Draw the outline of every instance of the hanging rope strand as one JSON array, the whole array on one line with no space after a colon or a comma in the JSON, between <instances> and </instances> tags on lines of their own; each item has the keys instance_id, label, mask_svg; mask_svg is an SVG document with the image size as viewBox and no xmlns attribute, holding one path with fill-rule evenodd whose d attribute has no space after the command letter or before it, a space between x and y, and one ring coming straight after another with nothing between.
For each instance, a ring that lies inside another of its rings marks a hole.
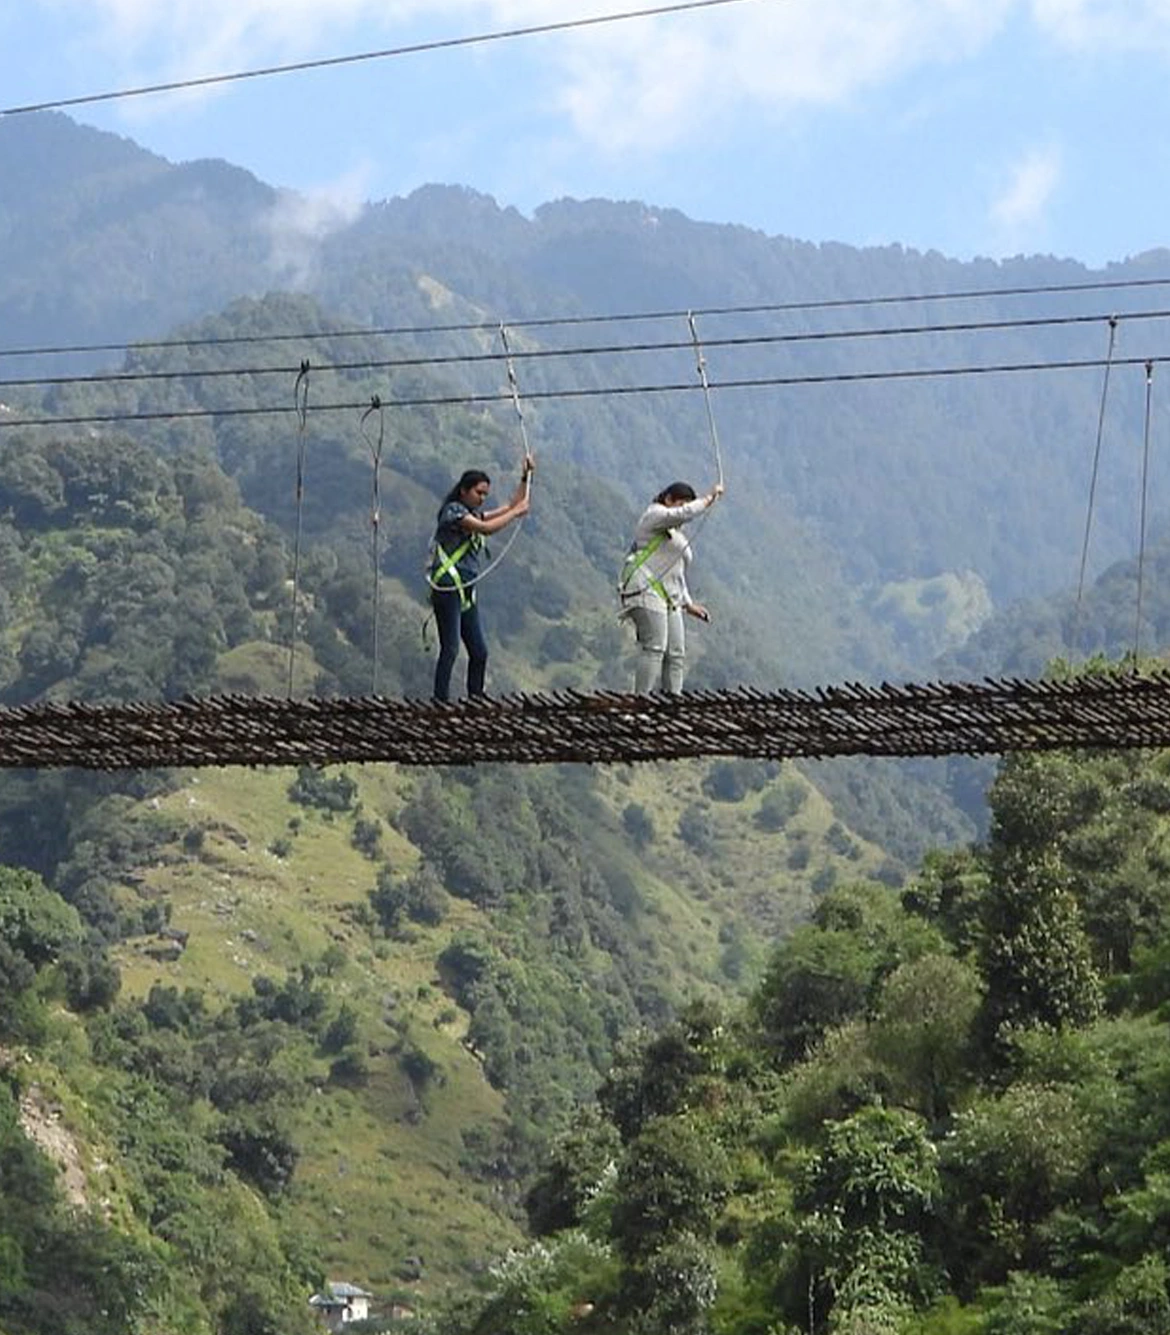
<instances>
[{"instance_id":1,"label":"hanging rope strand","mask_svg":"<svg viewBox=\"0 0 1170 1335\"><path fill-rule=\"evenodd\" d=\"M687 319L692 345L695 352L697 373L702 387L711 445L714 457L717 483L721 488L724 484L722 453L711 400L711 392L707 374L705 354L698 334L696 317L694 311L687 311ZM661 573L666 573L685 558L686 552L711 516L712 511L710 505L690 524L690 535Z\"/></svg>"},{"instance_id":2,"label":"hanging rope strand","mask_svg":"<svg viewBox=\"0 0 1170 1335\"><path fill-rule=\"evenodd\" d=\"M1139 538L1136 606L1133 657L1136 671L1139 659L1143 595L1150 445L1153 362L1147 360L1145 368L1145 400Z\"/></svg>"},{"instance_id":3,"label":"hanging rope strand","mask_svg":"<svg viewBox=\"0 0 1170 1335\"><path fill-rule=\"evenodd\" d=\"M1091 475L1075 605L1069 642L1070 655L1076 654L1091 529L1099 470L1108 393L1119 319L1114 314L1108 320L1109 332L1107 354L1103 374L1094 453Z\"/></svg>"},{"instance_id":4,"label":"hanging rope strand","mask_svg":"<svg viewBox=\"0 0 1170 1335\"><path fill-rule=\"evenodd\" d=\"M688 324L695 353L697 369L703 391L705 407L716 465L717 483L723 486L724 478L722 455L717 428L712 406L711 393L707 372L705 354L698 334L696 317L694 311L688 311L687 316Z\"/></svg>"},{"instance_id":5,"label":"hanging rope strand","mask_svg":"<svg viewBox=\"0 0 1170 1335\"><path fill-rule=\"evenodd\" d=\"M522 475L526 495L530 492L531 476L528 465L531 454L524 415L521 402L517 378L506 326L501 322L499 332L505 356L508 381L518 425L518 429L522 450Z\"/></svg>"},{"instance_id":6,"label":"hanging rope strand","mask_svg":"<svg viewBox=\"0 0 1170 1335\"><path fill-rule=\"evenodd\" d=\"M385 433L385 414L383 405L378 395L373 395L369 406L360 419L359 428L371 455L372 471L371 502L371 551L373 582L372 629L372 694L378 695L380 660L380 578L381 556L380 531L380 472ZM367 419L376 412L378 416L378 428L376 441L371 440L366 428Z\"/></svg>"},{"instance_id":7,"label":"hanging rope strand","mask_svg":"<svg viewBox=\"0 0 1170 1335\"><path fill-rule=\"evenodd\" d=\"M297 632L297 626L305 470L307 447L307 426L310 362L305 358L301 363L294 387L294 404L298 419L298 441L295 492L296 513L290 618L287 694L291 698L293 694Z\"/></svg>"}]
</instances>

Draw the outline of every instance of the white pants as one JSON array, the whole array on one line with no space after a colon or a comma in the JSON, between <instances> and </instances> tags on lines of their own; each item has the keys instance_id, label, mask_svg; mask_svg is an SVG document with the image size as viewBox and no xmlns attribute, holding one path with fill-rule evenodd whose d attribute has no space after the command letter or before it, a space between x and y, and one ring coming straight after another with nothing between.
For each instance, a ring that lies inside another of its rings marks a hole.
<instances>
[{"instance_id":1,"label":"white pants","mask_svg":"<svg viewBox=\"0 0 1170 1335\"><path fill-rule=\"evenodd\" d=\"M681 693L685 664L685 642L684 613L680 607L670 610L637 606L627 612L634 625L638 647L635 675L635 693L658 691Z\"/></svg>"}]
</instances>

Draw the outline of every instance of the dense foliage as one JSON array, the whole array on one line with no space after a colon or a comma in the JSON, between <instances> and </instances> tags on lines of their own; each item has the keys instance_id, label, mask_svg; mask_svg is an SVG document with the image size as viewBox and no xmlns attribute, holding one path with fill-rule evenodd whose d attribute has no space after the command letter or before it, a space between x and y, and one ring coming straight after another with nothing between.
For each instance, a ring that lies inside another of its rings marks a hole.
<instances>
[{"instance_id":1,"label":"dense foliage","mask_svg":"<svg viewBox=\"0 0 1170 1335\"><path fill-rule=\"evenodd\" d=\"M780 946L746 1008L726 1012L696 1006L656 1033L628 1043L598 1093L598 1106L559 1141L529 1197L530 1223L540 1239L492 1274L474 1319L455 1312L436 1321L442 1331L597 1331L945 1335L955 1332L1162 1332L1170 1321L1164 1160L1169 1142L1166 971L1170 921L1160 889L1169 764L1163 754L1020 756L1004 763L991 792L992 828L986 847L932 856L903 892L863 883L831 891L808 923Z\"/></svg>"}]
</instances>

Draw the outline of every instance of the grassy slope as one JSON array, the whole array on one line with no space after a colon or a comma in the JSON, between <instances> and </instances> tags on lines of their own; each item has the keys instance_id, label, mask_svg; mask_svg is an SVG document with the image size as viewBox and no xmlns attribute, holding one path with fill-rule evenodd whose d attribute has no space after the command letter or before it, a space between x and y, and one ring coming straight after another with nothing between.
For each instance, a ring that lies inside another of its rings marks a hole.
<instances>
[{"instance_id":1,"label":"grassy slope","mask_svg":"<svg viewBox=\"0 0 1170 1335\"><path fill-rule=\"evenodd\" d=\"M393 1283L397 1265L406 1255L422 1255L437 1279L480 1252L482 1237L510 1238L516 1233L483 1191L469 1190L458 1164L461 1127L501 1118L502 1100L483 1080L477 1061L459 1043L466 1016L440 1023L449 1006L435 980L433 958L449 934L478 916L472 907L457 901L442 928L407 943L373 941L351 916L374 885L375 866L351 846L352 819L296 807L287 800L290 771L202 771L160 802L160 814L205 834L197 857L181 856L151 869L137 893L162 896L172 905L172 926L191 932L187 948L176 962L160 962L144 953L154 940L127 941L120 952L125 994L144 997L154 983L203 989L213 1003L247 991L256 974L277 976L337 944L347 959L332 981L332 991L357 1009L370 1054L370 1082L361 1090L323 1089L327 1061L312 1072L323 1088L306 1099L301 1114L301 1159L288 1206L306 1218L321 1241L329 1268L378 1286ZM396 1060L404 1032L440 1064L443 1081L419 1097ZM363 797L370 812L397 804L399 775L387 767L360 775ZM395 870L407 869L416 859L411 845L386 828L382 855ZM277 857L268 846L282 836L292 842L288 857ZM289 819L299 819L299 830L290 835Z\"/></svg>"},{"instance_id":2,"label":"grassy slope","mask_svg":"<svg viewBox=\"0 0 1170 1335\"><path fill-rule=\"evenodd\" d=\"M118 949L125 995L143 998L154 983L202 989L213 1006L247 990L258 973L277 977L339 945L346 960L328 982L337 1004L346 999L358 1012L371 1075L364 1089L326 1085L328 1058L317 1059L301 1115L301 1159L287 1204L318 1238L330 1273L384 1290L396 1286L405 1257L422 1257L424 1295L520 1237L494 1186L472 1180L460 1167L463 1129L503 1121L502 1096L485 1081L476 1057L462 1043L468 1018L443 991L434 960L455 931L472 926L492 935L488 915L454 898L448 916L438 928L412 928L407 940L375 939L355 916L374 884L377 866L352 847L353 814L330 815L295 805L286 797L292 770L193 771L177 790L144 806L140 817L170 828L170 839L125 894L164 898L171 906L171 926L190 932L187 948L175 962L146 954L161 943L153 938L127 941ZM627 839L603 851L636 882L644 904L630 930L676 982L679 995L732 988L720 969L729 927L746 943L742 983L748 982L771 940L805 914L815 895L809 883L826 862L843 878L874 868L882 854L859 844L852 859L833 854L819 842L833 814L813 789L783 832L766 832L752 820L763 791L733 803L710 803L700 787L707 766L695 764L608 768L598 774L599 794L616 819L631 801L643 805L655 823L654 839L641 850ZM383 820L381 859L396 872L410 870L418 852L388 824L415 780L414 773L390 765L349 769L358 784L364 814ZM680 813L693 802L707 805L714 830L714 855L700 861L675 833ZM398 1064L406 1043L422 1048L441 1073L420 1093ZM811 839L815 855L799 874L785 865L793 843ZM197 849L183 838L191 830L203 831ZM284 857L270 849L281 838L289 845Z\"/></svg>"}]
</instances>

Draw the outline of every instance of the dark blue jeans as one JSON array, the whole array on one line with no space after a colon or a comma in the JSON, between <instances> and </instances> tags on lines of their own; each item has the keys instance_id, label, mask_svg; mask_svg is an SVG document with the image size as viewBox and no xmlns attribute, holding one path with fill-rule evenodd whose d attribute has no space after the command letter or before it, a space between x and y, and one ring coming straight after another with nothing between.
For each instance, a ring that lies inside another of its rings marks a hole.
<instances>
[{"instance_id":1,"label":"dark blue jeans","mask_svg":"<svg viewBox=\"0 0 1170 1335\"><path fill-rule=\"evenodd\" d=\"M431 599L439 635L440 645L434 680L434 699L444 701L449 698L451 678L461 639L468 652L467 691L469 696L483 695L488 648L480 623L478 605L475 603L463 610L459 593L432 590Z\"/></svg>"}]
</instances>

